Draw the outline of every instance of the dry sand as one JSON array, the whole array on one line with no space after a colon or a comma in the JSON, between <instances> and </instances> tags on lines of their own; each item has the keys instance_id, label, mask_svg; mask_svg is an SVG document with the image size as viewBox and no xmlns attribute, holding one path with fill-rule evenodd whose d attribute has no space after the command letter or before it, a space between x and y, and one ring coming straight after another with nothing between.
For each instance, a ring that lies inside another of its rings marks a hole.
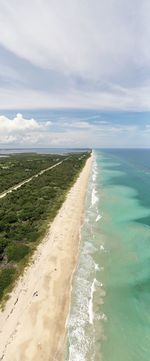
<instances>
[{"instance_id":1,"label":"dry sand","mask_svg":"<svg viewBox=\"0 0 150 361\"><path fill-rule=\"evenodd\" d=\"M4 311L0 313L0 360L7 361L60 361L64 360L64 354L66 330L66 322L69 310L70 302L72 277L76 266L79 246L79 239L80 229L82 222L84 207L84 203L89 176L91 168L92 157L87 160L85 166L75 184L69 192L67 197L58 214L54 220L45 238L38 248L33 258L33 263L26 270L13 291Z\"/></svg>"}]
</instances>

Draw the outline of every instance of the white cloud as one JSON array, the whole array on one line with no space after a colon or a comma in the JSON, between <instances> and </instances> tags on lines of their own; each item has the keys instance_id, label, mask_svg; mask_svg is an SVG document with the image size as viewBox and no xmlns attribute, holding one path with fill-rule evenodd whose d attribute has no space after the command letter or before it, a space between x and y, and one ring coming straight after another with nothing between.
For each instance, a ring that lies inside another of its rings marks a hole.
<instances>
[{"instance_id":1,"label":"white cloud","mask_svg":"<svg viewBox=\"0 0 150 361\"><path fill-rule=\"evenodd\" d=\"M33 144L38 143L41 138L44 143L44 138L47 133L51 127L52 123L51 121L42 122L38 122L34 119L26 119L21 115L23 114L18 113L15 117L11 119L5 116L1 115L0 118L0 143L3 144L12 144L16 145L21 144L19 145L26 144Z\"/></svg>"},{"instance_id":2,"label":"white cloud","mask_svg":"<svg viewBox=\"0 0 150 361\"><path fill-rule=\"evenodd\" d=\"M0 143L3 144L7 144L5 145L9 144L7 145L15 143L17 139L16 136L8 135L1 135L0 133Z\"/></svg>"},{"instance_id":3,"label":"white cloud","mask_svg":"<svg viewBox=\"0 0 150 361\"><path fill-rule=\"evenodd\" d=\"M131 4L116 0L93 0L92 2L88 0L54 0L35 0L23 2L16 0L8 0L6 1L1 1L0 10L1 29L0 30L0 42L9 49L18 55L29 60L37 65L48 68L59 68L68 72L74 72L92 78L101 75L111 74L117 72L128 62L135 57L134 53L135 43L134 24L136 20L137 4L135 0ZM130 21L127 20L130 13Z\"/></svg>"},{"instance_id":4,"label":"white cloud","mask_svg":"<svg viewBox=\"0 0 150 361\"><path fill-rule=\"evenodd\" d=\"M98 123L96 119L93 122L92 117L86 121L79 118L78 122L76 117L70 117L70 121L64 116L63 121L60 112L60 117L57 118L55 122L46 120L41 122L34 119L26 119L21 114L17 114L13 119L8 118L4 116L0 116L0 140L1 146L12 147L90 147L105 147L109 146L116 147L126 147L139 146L146 147L150 146L150 139L149 135L150 127L149 123L142 126L138 125L130 124L125 125L120 123L107 122L103 121ZM82 119L86 119L84 115Z\"/></svg>"},{"instance_id":5,"label":"white cloud","mask_svg":"<svg viewBox=\"0 0 150 361\"><path fill-rule=\"evenodd\" d=\"M4 133L6 132L10 133L15 132L23 132L27 130L39 130L40 126L38 122L37 122L33 119L24 119L22 115L18 113L14 119L10 119L4 116L0 116L0 133Z\"/></svg>"},{"instance_id":6,"label":"white cloud","mask_svg":"<svg viewBox=\"0 0 150 361\"><path fill-rule=\"evenodd\" d=\"M92 124L91 124L86 121L80 121L76 119L72 121L68 123L69 122L64 122L63 125L64 126L68 128L68 127L70 128L79 129L84 131L85 130L93 127Z\"/></svg>"},{"instance_id":7,"label":"white cloud","mask_svg":"<svg viewBox=\"0 0 150 361\"><path fill-rule=\"evenodd\" d=\"M112 109L150 109L150 100L149 96L150 80L150 5L148 0L92 0L28 0L24 1L14 0L0 0L0 44L13 53L17 58L12 61L10 53L5 59L10 65L0 63L1 70L0 74L7 82L7 86L0 88L0 108L69 107ZM42 81L42 71L50 71L45 81L45 89ZM32 66L29 71L27 67L25 75L23 70L24 66L23 59L27 61L28 66ZM54 83L54 90L50 93L47 88ZM39 81L35 82L36 74L40 73Z\"/></svg>"},{"instance_id":8,"label":"white cloud","mask_svg":"<svg viewBox=\"0 0 150 361\"><path fill-rule=\"evenodd\" d=\"M0 109L63 108L72 108L112 110L150 111L150 4L149 0L28 0L24 1L14 0L0 0ZM149 124L141 126L134 124L127 125L106 120L97 115L80 117L75 115L70 118L63 116L63 110L61 117L56 120L57 128L53 119L46 119L41 122L34 119L26 119L20 113L12 119L0 114L0 144L19 146L130 146L150 146L149 133Z\"/></svg>"},{"instance_id":9,"label":"white cloud","mask_svg":"<svg viewBox=\"0 0 150 361\"><path fill-rule=\"evenodd\" d=\"M69 91L63 94L60 93L56 94L50 94L41 91L37 92L32 90L20 89L6 89L0 88L0 109L18 109L45 108L76 108L91 109L114 110L129 110L133 111L150 110L150 86L145 87L141 87L126 89L126 94L119 93L115 93L108 91L101 91L97 92L93 91L88 92L88 91L75 90Z\"/></svg>"}]
</instances>

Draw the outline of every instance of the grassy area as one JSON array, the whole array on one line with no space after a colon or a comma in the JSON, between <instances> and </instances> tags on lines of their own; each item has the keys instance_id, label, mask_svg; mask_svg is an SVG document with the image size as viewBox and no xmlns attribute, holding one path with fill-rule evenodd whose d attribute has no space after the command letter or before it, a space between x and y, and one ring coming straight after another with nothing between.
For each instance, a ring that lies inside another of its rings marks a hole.
<instances>
[{"instance_id":1,"label":"grassy area","mask_svg":"<svg viewBox=\"0 0 150 361\"><path fill-rule=\"evenodd\" d=\"M0 193L1 193L15 185L27 179L36 174L42 170L47 168L60 161L64 159L67 156L55 155L48 155L28 154L18 154L14 155L11 155L7 157L1 158L0 156Z\"/></svg>"},{"instance_id":2,"label":"grassy area","mask_svg":"<svg viewBox=\"0 0 150 361\"><path fill-rule=\"evenodd\" d=\"M39 242L45 234L48 225L54 218L57 212L65 199L66 194L78 176L86 161L90 154L90 153L77 153L75 154L71 154L57 167L50 170L26 184L17 190L0 199L0 301L6 295L14 281L19 275L23 268L27 263L31 255ZM26 155L26 160L32 156Z\"/></svg>"}]
</instances>

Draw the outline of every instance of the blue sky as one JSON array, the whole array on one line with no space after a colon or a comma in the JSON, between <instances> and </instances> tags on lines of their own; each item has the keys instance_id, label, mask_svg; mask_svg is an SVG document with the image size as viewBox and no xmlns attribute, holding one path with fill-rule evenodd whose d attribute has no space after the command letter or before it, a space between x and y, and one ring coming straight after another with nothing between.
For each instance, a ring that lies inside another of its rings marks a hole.
<instances>
[{"instance_id":1,"label":"blue sky","mask_svg":"<svg viewBox=\"0 0 150 361\"><path fill-rule=\"evenodd\" d=\"M41 110L22 110L16 116L17 110L3 110L3 114L0 118L1 126L0 141L1 147L73 147L124 147L131 148L138 147L143 148L150 146L150 112L109 111L74 109L57 109Z\"/></svg>"},{"instance_id":2,"label":"blue sky","mask_svg":"<svg viewBox=\"0 0 150 361\"><path fill-rule=\"evenodd\" d=\"M150 0L34 0L27 0L23 2L18 0L0 0L0 142L1 146L74 146L123 146L127 147L134 146L146 147L150 146L150 45ZM35 112L28 111L32 109L50 109L45 120L43 111ZM61 111L52 110L57 108Z\"/></svg>"}]
</instances>

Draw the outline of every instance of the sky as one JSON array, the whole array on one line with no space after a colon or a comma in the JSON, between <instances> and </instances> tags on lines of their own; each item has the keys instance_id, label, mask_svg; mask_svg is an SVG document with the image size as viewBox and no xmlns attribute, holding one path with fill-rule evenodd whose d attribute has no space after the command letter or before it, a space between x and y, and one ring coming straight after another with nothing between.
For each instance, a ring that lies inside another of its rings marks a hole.
<instances>
[{"instance_id":1,"label":"sky","mask_svg":"<svg viewBox=\"0 0 150 361\"><path fill-rule=\"evenodd\" d=\"M150 0L29 0L24 1L16 0L0 0L0 143L1 147L61 146L132 147L150 147L150 122ZM31 111L33 109L40 109L40 118L37 112ZM51 109L45 113L43 109Z\"/></svg>"}]
</instances>

